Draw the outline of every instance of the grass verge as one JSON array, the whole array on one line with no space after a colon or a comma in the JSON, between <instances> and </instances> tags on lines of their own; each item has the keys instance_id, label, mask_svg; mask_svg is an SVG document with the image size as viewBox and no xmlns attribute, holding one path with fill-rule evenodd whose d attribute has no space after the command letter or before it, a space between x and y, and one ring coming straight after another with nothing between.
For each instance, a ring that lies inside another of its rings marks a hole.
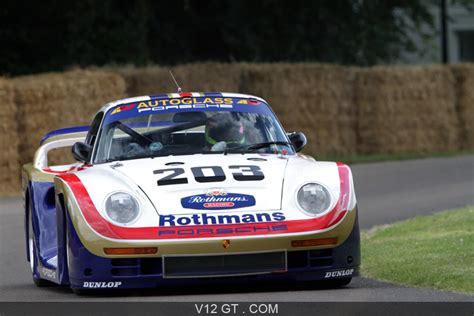
<instances>
[{"instance_id":1,"label":"grass verge","mask_svg":"<svg viewBox=\"0 0 474 316\"><path fill-rule=\"evenodd\" d=\"M474 294L474 206L464 208L449 210L434 215L417 217L390 225L376 227L368 231L362 233L362 274L368 277L417 287L423 287Z\"/></svg>"},{"instance_id":2,"label":"grass verge","mask_svg":"<svg viewBox=\"0 0 474 316\"><path fill-rule=\"evenodd\" d=\"M343 162L347 164L366 163L385 161L405 160L414 159L436 158L441 157L449 157L461 155L467 155L474 154L474 150L465 150L461 151L448 152L428 153L410 153L388 154L370 154L362 155L364 154L342 155L317 155L319 154L312 155L316 159L320 161L339 161Z\"/></svg>"}]
</instances>

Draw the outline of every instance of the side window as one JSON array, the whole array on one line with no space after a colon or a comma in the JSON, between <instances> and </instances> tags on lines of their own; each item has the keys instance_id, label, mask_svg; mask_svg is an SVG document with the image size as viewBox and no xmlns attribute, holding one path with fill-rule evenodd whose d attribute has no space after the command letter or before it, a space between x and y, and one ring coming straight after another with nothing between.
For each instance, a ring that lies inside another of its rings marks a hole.
<instances>
[{"instance_id":1,"label":"side window","mask_svg":"<svg viewBox=\"0 0 474 316\"><path fill-rule=\"evenodd\" d=\"M91 127L87 135L86 140L86 144L93 146L97 137L97 136L102 119L104 115L104 113L103 112L99 112L94 118L91 124Z\"/></svg>"}]
</instances>

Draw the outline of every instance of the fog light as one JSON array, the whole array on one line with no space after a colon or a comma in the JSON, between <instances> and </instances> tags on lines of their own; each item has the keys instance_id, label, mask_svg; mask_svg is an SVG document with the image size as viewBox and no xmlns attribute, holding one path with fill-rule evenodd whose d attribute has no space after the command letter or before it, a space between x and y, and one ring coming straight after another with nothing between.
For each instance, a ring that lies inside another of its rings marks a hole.
<instances>
[{"instance_id":1,"label":"fog light","mask_svg":"<svg viewBox=\"0 0 474 316\"><path fill-rule=\"evenodd\" d=\"M157 247L142 247L140 248L104 248L104 253L108 255L126 255L145 254L155 254L159 251Z\"/></svg>"}]
</instances>

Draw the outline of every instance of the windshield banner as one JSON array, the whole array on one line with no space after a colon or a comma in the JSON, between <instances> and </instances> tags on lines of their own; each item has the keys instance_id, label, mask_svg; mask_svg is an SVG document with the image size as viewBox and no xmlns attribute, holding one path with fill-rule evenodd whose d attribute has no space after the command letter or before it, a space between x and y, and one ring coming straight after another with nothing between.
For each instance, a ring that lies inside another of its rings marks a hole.
<instances>
[{"instance_id":1,"label":"windshield banner","mask_svg":"<svg viewBox=\"0 0 474 316\"><path fill-rule=\"evenodd\" d=\"M145 115L164 113L189 112L208 111L252 112L268 115L272 113L265 103L257 99L216 96L202 96L196 97L161 98L157 97L150 100L131 103L117 106L109 110L105 122L110 123L118 120Z\"/></svg>"}]
</instances>

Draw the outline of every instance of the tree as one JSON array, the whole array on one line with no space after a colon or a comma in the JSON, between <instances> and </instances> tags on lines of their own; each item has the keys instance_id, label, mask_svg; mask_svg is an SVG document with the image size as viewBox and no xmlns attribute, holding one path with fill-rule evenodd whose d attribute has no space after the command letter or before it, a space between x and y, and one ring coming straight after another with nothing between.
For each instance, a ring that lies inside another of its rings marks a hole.
<instances>
[{"instance_id":1,"label":"tree","mask_svg":"<svg viewBox=\"0 0 474 316\"><path fill-rule=\"evenodd\" d=\"M369 65L394 61L402 51L408 51L416 49L408 33L423 29L434 30L434 20L429 9L438 2L426 0L322 0L315 1L295 0L158 0L129 1L125 0L90 0L74 1L44 0L38 3L22 0L5 0L0 11L0 43L2 47L0 58L0 73L18 74L62 69L74 65L80 66L131 63L141 65L149 63L168 64L209 60L220 61L311 61L358 65Z\"/></svg>"}]
</instances>

